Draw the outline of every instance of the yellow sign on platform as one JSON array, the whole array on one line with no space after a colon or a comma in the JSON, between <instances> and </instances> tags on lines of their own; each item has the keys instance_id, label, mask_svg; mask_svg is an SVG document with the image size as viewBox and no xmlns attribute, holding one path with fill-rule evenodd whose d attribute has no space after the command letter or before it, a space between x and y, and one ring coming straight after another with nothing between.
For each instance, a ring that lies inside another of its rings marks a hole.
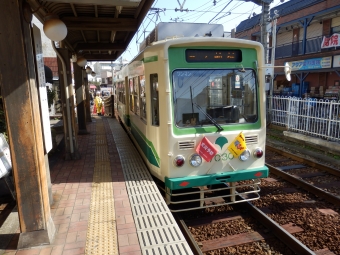
<instances>
[{"instance_id":1,"label":"yellow sign on platform","mask_svg":"<svg viewBox=\"0 0 340 255\"><path fill-rule=\"evenodd\" d=\"M232 143L228 146L228 150L236 157L240 156L242 152L246 150L246 145L245 138L242 132L232 141Z\"/></svg>"}]
</instances>

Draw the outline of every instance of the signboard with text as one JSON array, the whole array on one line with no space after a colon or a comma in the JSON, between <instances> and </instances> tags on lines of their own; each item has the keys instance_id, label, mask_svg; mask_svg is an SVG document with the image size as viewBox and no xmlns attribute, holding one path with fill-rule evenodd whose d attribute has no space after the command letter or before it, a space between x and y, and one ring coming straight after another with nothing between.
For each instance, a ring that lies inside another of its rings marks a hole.
<instances>
[{"instance_id":1,"label":"signboard with text","mask_svg":"<svg viewBox=\"0 0 340 255\"><path fill-rule=\"evenodd\" d=\"M335 34L331 35L333 36L328 37L324 36L322 41L321 48L321 49L333 47L339 47L340 45L340 40L339 42L340 34L335 33Z\"/></svg>"},{"instance_id":2,"label":"signboard with text","mask_svg":"<svg viewBox=\"0 0 340 255\"><path fill-rule=\"evenodd\" d=\"M217 150L213 144L205 137L200 141L200 142L197 148L196 147L196 151L205 161L210 162L215 155L216 155L217 151Z\"/></svg>"},{"instance_id":3,"label":"signboard with text","mask_svg":"<svg viewBox=\"0 0 340 255\"><path fill-rule=\"evenodd\" d=\"M298 61L288 62L288 63L290 66L292 71L307 70L320 69L327 68L331 68L332 64L332 57L322 57L324 58L319 58L307 59Z\"/></svg>"},{"instance_id":4,"label":"signboard with text","mask_svg":"<svg viewBox=\"0 0 340 255\"><path fill-rule=\"evenodd\" d=\"M42 127L44 142L45 153L47 154L53 147L52 140L51 130L50 126L49 109L47 99L47 91L46 87L45 74L43 58L42 46L40 30L37 26L33 25L33 30L34 42L36 57L38 79L39 99Z\"/></svg>"}]
</instances>

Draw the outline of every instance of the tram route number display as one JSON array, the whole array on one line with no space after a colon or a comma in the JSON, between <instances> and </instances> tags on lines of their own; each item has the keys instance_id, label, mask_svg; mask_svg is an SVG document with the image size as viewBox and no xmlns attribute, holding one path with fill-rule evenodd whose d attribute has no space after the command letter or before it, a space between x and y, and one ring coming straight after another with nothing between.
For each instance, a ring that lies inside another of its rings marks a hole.
<instances>
[{"instance_id":1,"label":"tram route number display","mask_svg":"<svg viewBox=\"0 0 340 255\"><path fill-rule=\"evenodd\" d=\"M189 62L242 62L242 51L240 50L218 50L204 49L206 50L200 49L187 49L185 53L186 55L186 61Z\"/></svg>"}]
</instances>

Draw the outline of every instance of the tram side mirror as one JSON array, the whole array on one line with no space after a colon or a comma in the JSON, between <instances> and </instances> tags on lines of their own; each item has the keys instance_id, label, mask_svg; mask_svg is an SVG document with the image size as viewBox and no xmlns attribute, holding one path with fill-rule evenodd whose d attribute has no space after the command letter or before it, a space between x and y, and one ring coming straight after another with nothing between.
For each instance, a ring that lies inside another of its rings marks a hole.
<instances>
[{"instance_id":1,"label":"tram side mirror","mask_svg":"<svg viewBox=\"0 0 340 255\"><path fill-rule=\"evenodd\" d=\"M286 61L284 68L285 75L287 80L290 81L291 81L291 68L287 62Z\"/></svg>"}]
</instances>

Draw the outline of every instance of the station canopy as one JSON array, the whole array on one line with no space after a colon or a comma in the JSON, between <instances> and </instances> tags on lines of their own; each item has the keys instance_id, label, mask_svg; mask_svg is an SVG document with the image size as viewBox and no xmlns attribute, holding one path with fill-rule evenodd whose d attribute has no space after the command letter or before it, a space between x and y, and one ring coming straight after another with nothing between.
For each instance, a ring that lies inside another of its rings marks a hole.
<instances>
[{"instance_id":1,"label":"station canopy","mask_svg":"<svg viewBox=\"0 0 340 255\"><path fill-rule=\"evenodd\" d=\"M154 0L47 0L27 0L31 10L39 21L44 22L45 18L50 14L56 15L66 24L68 31L66 38L63 40L64 46L70 50L75 55L84 57L88 61L115 61L127 48L134 35L153 4Z\"/></svg>"}]
</instances>

